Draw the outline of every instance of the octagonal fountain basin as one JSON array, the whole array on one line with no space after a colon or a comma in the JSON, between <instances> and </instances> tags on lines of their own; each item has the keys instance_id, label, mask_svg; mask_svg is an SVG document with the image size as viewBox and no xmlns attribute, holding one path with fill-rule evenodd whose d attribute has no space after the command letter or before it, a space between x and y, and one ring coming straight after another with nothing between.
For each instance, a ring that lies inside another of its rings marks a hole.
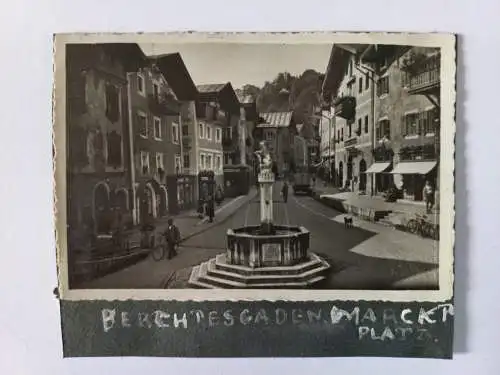
<instances>
[{"instance_id":1,"label":"octagonal fountain basin","mask_svg":"<svg viewBox=\"0 0 500 375\"><path fill-rule=\"evenodd\" d=\"M228 264L245 266L254 268L261 267L291 266L302 262L307 261L310 238L310 233L306 228L297 226L274 225L266 228L262 226L247 226L239 228L228 229L227 234L227 243L226 260Z\"/></svg>"}]
</instances>

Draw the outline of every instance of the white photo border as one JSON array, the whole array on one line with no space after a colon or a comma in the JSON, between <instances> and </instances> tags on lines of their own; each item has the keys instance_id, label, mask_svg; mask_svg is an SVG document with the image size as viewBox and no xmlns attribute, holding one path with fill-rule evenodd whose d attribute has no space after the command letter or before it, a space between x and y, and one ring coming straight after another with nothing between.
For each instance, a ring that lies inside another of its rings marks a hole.
<instances>
[{"instance_id":1,"label":"white photo border","mask_svg":"<svg viewBox=\"0 0 500 375\"><path fill-rule=\"evenodd\" d=\"M444 33L316 32L251 32L247 33L201 32L182 32L178 33L90 33L58 34L54 36L53 138L54 146L54 170L55 188L54 195L59 297L64 300L140 300L203 301L269 301L312 302L331 301L441 302L453 299L454 270L455 212L455 193L454 189L456 112L456 35ZM274 289L270 290L218 289L215 294L213 290L193 289L123 289L119 290L111 289L69 289L67 253L66 146L66 96L65 45L72 43L122 43L243 43L264 44L275 43L298 44L388 44L441 48L441 89L440 170L439 290L296 290Z\"/></svg>"}]
</instances>

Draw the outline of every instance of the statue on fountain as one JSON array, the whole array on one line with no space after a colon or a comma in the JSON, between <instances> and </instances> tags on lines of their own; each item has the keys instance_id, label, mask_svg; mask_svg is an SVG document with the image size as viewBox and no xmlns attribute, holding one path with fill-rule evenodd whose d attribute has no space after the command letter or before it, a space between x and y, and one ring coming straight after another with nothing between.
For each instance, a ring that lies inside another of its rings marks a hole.
<instances>
[{"instance_id":1,"label":"statue on fountain","mask_svg":"<svg viewBox=\"0 0 500 375\"><path fill-rule=\"evenodd\" d=\"M272 169L273 161L269 150L265 141L261 141L259 144L261 148L257 151L255 153L259 161L259 182L274 182L274 179L272 175Z\"/></svg>"}]
</instances>

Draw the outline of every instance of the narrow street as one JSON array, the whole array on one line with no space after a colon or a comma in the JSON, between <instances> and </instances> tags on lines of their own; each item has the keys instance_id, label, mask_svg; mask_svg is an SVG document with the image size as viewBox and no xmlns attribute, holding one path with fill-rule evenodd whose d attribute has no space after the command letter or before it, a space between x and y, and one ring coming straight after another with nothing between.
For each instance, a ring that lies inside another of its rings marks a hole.
<instances>
[{"instance_id":1,"label":"narrow street","mask_svg":"<svg viewBox=\"0 0 500 375\"><path fill-rule=\"evenodd\" d=\"M310 250L327 259L332 264L332 269L326 282L318 287L329 289L432 289L437 287L438 279L438 247L434 241L399 231L379 224L366 222L354 219L354 228L345 228L343 221L343 214L321 204L308 196L295 196L290 192L288 203L283 203L280 193L281 183L276 183L274 193L274 221L278 224L300 225L306 227L311 233ZM191 237L181 244L178 256L171 260L155 261L150 257L141 262L126 269L93 281L83 287L90 288L186 288L191 267L209 259L220 253L225 251L227 229L248 225L259 225L259 202L256 196L236 211L232 216L206 231Z\"/></svg>"}]
</instances>

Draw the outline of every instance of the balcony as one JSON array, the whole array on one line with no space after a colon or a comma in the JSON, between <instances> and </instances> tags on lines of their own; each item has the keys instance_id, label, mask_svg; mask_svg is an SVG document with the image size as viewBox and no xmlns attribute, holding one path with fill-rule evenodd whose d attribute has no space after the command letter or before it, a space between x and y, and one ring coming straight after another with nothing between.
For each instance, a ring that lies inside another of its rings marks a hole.
<instances>
[{"instance_id":1,"label":"balcony","mask_svg":"<svg viewBox=\"0 0 500 375\"><path fill-rule=\"evenodd\" d=\"M183 135L182 138L182 145L184 149L191 149L192 145L192 139L190 135Z\"/></svg>"},{"instance_id":2,"label":"balcony","mask_svg":"<svg viewBox=\"0 0 500 375\"><path fill-rule=\"evenodd\" d=\"M178 116L181 110L181 106L179 102L172 96L167 94L163 94L159 96L154 95L150 94L148 97L148 103L150 111L154 114L161 116Z\"/></svg>"},{"instance_id":3,"label":"balcony","mask_svg":"<svg viewBox=\"0 0 500 375\"><path fill-rule=\"evenodd\" d=\"M345 96L343 97L338 97L334 104L335 110L335 115L343 118L347 120L355 119L356 109L356 98L351 96Z\"/></svg>"},{"instance_id":4,"label":"balcony","mask_svg":"<svg viewBox=\"0 0 500 375\"><path fill-rule=\"evenodd\" d=\"M407 82L408 89L408 93L413 95L422 94L435 94L439 93L440 83L440 53L429 57L421 54L413 54L405 61L403 70L406 71L408 83Z\"/></svg>"},{"instance_id":5,"label":"balcony","mask_svg":"<svg viewBox=\"0 0 500 375\"><path fill-rule=\"evenodd\" d=\"M347 148L351 148L357 145L357 141L358 141L357 137L352 137L348 139L344 142L344 147Z\"/></svg>"}]
</instances>

